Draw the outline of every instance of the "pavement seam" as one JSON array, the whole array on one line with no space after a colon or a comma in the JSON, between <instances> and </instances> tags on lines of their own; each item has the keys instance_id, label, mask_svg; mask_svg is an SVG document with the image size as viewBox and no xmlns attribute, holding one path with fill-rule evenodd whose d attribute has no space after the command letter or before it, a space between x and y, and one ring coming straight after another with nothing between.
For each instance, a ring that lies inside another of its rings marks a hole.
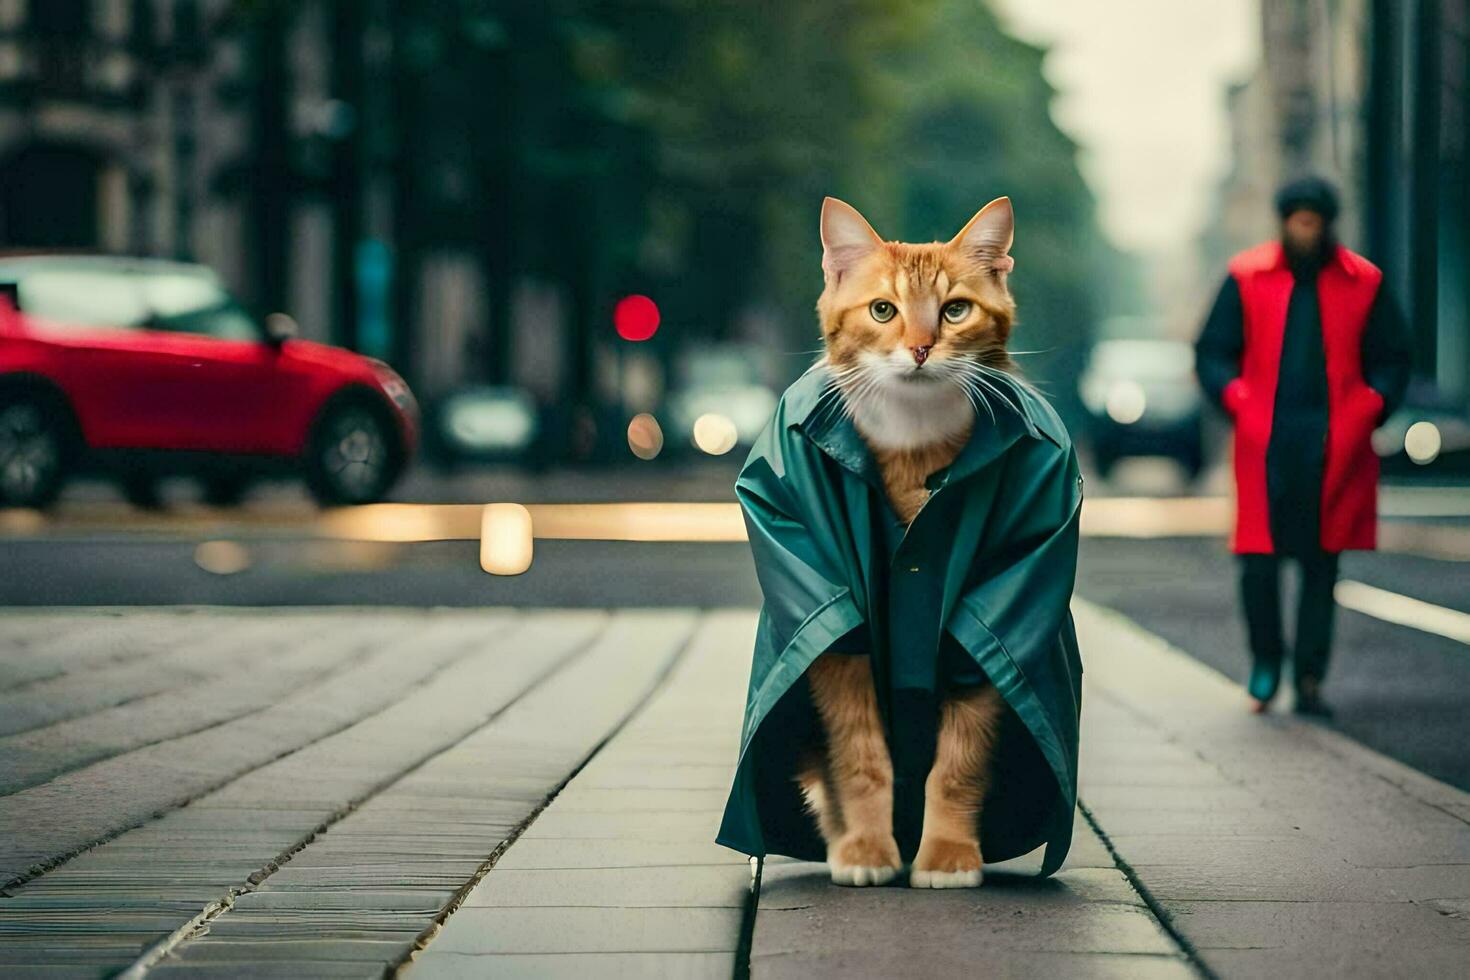
<instances>
[{"instance_id":1,"label":"pavement seam","mask_svg":"<svg viewBox=\"0 0 1470 980\"><path fill-rule=\"evenodd\" d=\"M1219 975L1206 963L1196 947L1176 926L1170 913L1158 902L1133 868L1121 854L1090 809L1079 799L1078 810L1105 847L1117 867L1138 894L1160 927L1176 945L1189 965L1205 980L1220 980Z\"/></svg>"},{"instance_id":2,"label":"pavement seam","mask_svg":"<svg viewBox=\"0 0 1470 980\"><path fill-rule=\"evenodd\" d=\"M406 952L386 967L385 977L402 977L420 953L427 949L451 917L492 870L504 854L557 798L569 783L587 767L654 699L664 688L677 666L687 655L699 630L702 616L696 616L681 644L657 674L647 689L603 738L597 741L588 752L564 779L557 783L547 797L511 829L480 866L440 910L429 925L422 930Z\"/></svg>"},{"instance_id":3,"label":"pavement seam","mask_svg":"<svg viewBox=\"0 0 1470 980\"><path fill-rule=\"evenodd\" d=\"M338 823L351 815L372 799L492 724L517 703L589 651L601 635L601 630L573 647L544 671L534 677L528 685L472 729L426 754L410 766L385 778L360 797L351 801L322 821L308 834L248 877L244 885L232 888L226 895L207 906L197 915L143 953L133 964L117 975L120 980L138 980L167 955L190 940L203 927L216 920L230 910L239 896L255 891L266 880ZM438 674L442 667L411 688L422 687Z\"/></svg>"},{"instance_id":4,"label":"pavement seam","mask_svg":"<svg viewBox=\"0 0 1470 980\"><path fill-rule=\"evenodd\" d=\"M231 657L246 651L257 638L251 635L245 643L233 643L222 650L214 649L198 673L175 671L168 686L141 692L113 702L102 703L73 715L65 715L25 727L4 732L0 739L39 731L52 726L94 717L107 711L135 704L148 698L182 690L224 677ZM15 695L31 695L31 689L45 684L71 680L84 673L151 666L153 662L166 662L171 658L195 655L191 648L207 640L207 629L200 628L191 636L166 648L125 660L93 664L81 664L79 670L71 670L25 682L10 689L0 690L0 702ZM329 628L329 623L320 623L316 629L301 640L318 640Z\"/></svg>"},{"instance_id":5,"label":"pavement seam","mask_svg":"<svg viewBox=\"0 0 1470 980\"><path fill-rule=\"evenodd\" d=\"M354 718L306 743L293 747L212 785L176 803L155 811L145 819L128 826L119 827L75 848L33 865L25 872L0 883L0 897L12 897L12 891L53 871L84 853L88 852L152 821L188 806L253 773L344 732L361 722L364 718ZM438 668L403 690L404 695L430 683L438 673ZM371 717L390 709L404 698L399 698L364 717ZM466 644L466 653L450 663L457 662L470 654L470 644ZM517 624L515 620L508 620L506 625ZM204 731L220 726L216 725L199 731Z\"/></svg>"},{"instance_id":6,"label":"pavement seam","mask_svg":"<svg viewBox=\"0 0 1470 980\"><path fill-rule=\"evenodd\" d=\"M0 790L0 799L43 786L55 780L97 764L178 740L202 734L270 710L276 702L266 701L235 714L228 715L202 725L138 743L116 751L97 755L71 767L46 772L34 782ZM331 681L335 676L350 670L381 649L377 640L369 640L357 649L348 651L342 659L300 679L297 687L318 686ZM9 738L42 733L47 729L86 720L112 710L157 697L176 696L190 685L179 687L160 691L86 715L56 721L21 732L9 734L0 739L0 749ZM232 679L221 676L203 679L199 685ZM276 657L288 660L292 651L282 651ZM291 693L289 686L284 693Z\"/></svg>"}]
</instances>

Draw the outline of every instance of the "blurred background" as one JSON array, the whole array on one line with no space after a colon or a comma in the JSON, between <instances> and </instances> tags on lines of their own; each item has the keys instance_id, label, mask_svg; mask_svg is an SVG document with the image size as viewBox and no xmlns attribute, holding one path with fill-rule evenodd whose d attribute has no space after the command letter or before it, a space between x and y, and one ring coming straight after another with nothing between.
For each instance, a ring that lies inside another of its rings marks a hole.
<instances>
[{"instance_id":1,"label":"blurred background","mask_svg":"<svg viewBox=\"0 0 1470 980\"><path fill-rule=\"evenodd\" d=\"M1245 670L1225 535L1230 517L1225 426L1201 403L1190 347L1235 251L1278 234L1271 195L1286 178L1314 171L1342 188L1341 240L1379 264L1414 336L1414 375L1407 404L1374 435L1385 470L1383 552L1347 557L1344 577L1466 613L1463 561L1470 558L1470 165L1467 161L1470 20L1463 0L1132 0L1124 5L1068 0L546 0L0 0L0 453L8 453L0 500L0 604L752 605L760 600L745 544L538 540L531 570L515 578L483 575L470 534L437 533L408 509L322 534L318 503L731 502L734 474L781 392L818 354L819 204L829 193L855 204L887 239L946 240L991 198L1014 200L1018 361L1065 415L1089 475L1079 593L1125 612L1228 674ZM1358 738L1467 786L1464 645L1361 610L1341 622L1340 722ZM1413 684L1384 698L1383 677L1407 677Z\"/></svg>"},{"instance_id":2,"label":"blurred background","mask_svg":"<svg viewBox=\"0 0 1470 980\"><path fill-rule=\"evenodd\" d=\"M1174 458L1191 480L1208 468L1186 352L1163 342L1119 347L1114 341L1191 341L1232 252L1274 234L1270 195L1286 176L1318 171L1344 188L1343 240L1380 263L1417 336L1414 405L1458 448L1470 369L1467 315L1466 22L1462 3L1287 0L1187 5L1148 0L1105 11L1083 1L958 0L744 3L301 0L0 0L0 240L9 250L88 250L205 264L254 315L287 314L303 337L387 360L424 407L423 449L411 498L435 495L431 474L470 464L669 466L718 449L732 469L781 388L808 365L820 343L811 306L820 287L815 217L823 194L855 202L886 238L946 239L984 202L1006 193L1016 202L1020 360L1096 452L1100 470L1144 450ZM1384 456L1395 455L1414 420L1397 420Z\"/></svg>"}]
</instances>

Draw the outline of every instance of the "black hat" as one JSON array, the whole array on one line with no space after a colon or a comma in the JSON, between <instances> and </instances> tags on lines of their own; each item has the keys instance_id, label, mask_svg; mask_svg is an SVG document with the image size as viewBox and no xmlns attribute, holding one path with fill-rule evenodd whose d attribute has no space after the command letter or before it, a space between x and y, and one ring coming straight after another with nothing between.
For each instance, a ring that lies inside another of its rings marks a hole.
<instances>
[{"instance_id":1,"label":"black hat","mask_svg":"<svg viewBox=\"0 0 1470 980\"><path fill-rule=\"evenodd\" d=\"M1319 177L1307 176L1288 182L1278 190L1275 201L1279 216L1284 219L1297 210L1311 210L1321 215L1325 222L1331 223L1337 215L1339 207L1337 191L1331 183Z\"/></svg>"}]
</instances>

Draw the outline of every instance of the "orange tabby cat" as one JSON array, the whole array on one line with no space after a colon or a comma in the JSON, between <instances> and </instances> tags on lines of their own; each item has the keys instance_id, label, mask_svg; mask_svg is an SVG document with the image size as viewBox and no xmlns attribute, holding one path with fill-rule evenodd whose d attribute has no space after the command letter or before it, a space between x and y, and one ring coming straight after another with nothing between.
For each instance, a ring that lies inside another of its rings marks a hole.
<instances>
[{"instance_id":1,"label":"orange tabby cat","mask_svg":"<svg viewBox=\"0 0 1470 980\"><path fill-rule=\"evenodd\" d=\"M1006 285L1014 215L1007 197L990 202L950 242L923 244L884 242L853 207L828 197L821 215L825 288L817 304L829 365L854 423L878 462L889 500L902 521L910 523L928 498L924 479L953 461L981 417L986 374L1011 368L1006 346L1016 308ZM825 753L809 761L798 779L827 846L832 879L839 884L870 885L891 881L902 865L892 826L893 772L880 718L868 655L827 653L808 669L812 696L827 737ZM1004 705L992 685L951 690L941 705L935 758L926 782L922 836L909 878L914 887L974 887L982 882L978 824Z\"/></svg>"}]
</instances>

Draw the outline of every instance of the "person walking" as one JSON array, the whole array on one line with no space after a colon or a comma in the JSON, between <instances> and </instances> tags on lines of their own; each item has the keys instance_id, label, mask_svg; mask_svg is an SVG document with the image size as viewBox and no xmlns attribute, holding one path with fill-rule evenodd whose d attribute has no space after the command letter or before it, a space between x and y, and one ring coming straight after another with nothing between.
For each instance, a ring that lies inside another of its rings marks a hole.
<instances>
[{"instance_id":1,"label":"person walking","mask_svg":"<svg viewBox=\"0 0 1470 980\"><path fill-rule=\"evenodd\" d=\"M1254 712L1264 712L1277 691L1286 647L1282 619L1281 560L1293 559L1301 573L1292 661L1297 713L1331 717L1321 691L1330 656L1339 554L1345 550L1376 547L1378 459L1370 443L1371 433L1398 407L1408 383L1410 354L1405 326L1374 264L1340 244L1333 233L1339 198L1331 183L1307 176L1284 185L1276 196L1282 235L1236 255L1196 344L1196 371L1206 394L1233 419L1236 516L1230 549L1239 556L1240 592L1252 661L1248 690Z\"/></svg>"}]
</instances>

